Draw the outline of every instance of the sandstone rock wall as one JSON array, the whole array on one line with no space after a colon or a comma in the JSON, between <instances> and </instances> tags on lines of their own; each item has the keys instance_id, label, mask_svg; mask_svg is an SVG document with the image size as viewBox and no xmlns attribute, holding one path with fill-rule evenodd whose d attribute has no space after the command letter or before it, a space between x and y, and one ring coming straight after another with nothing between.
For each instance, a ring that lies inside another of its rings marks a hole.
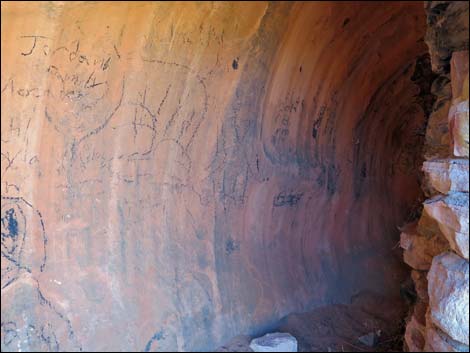
<instances>
[{"instance_id":1,"label":"sandstone rock wall","mask_svg":"<svg viewBox=\"0 0 470 353\"><path fill-rule=\"evenodd\" d=\"M2 2L1 60L2 324L2 350L211 350L239 333L256 334L287 314L327 303L345 301L362 288L398 294L398 284L405 272L395 251L399 233L396 226L405 222L422 194L416 170L421 167L426 105L420 92L429 89L421 78L430 74L424 37L426 25L422 2L372 3L343 3L103 2Z\"/></svg>"},{"instance_id":2,"label":"sandstone rock wall","mask_svg":"<svg viewBox=\"0 0 470 353\"><path fill-rule=\"evenodd\" d=\"M469 130L469 115L468 111L469 93L468 49L469 37L469 2L432 1L425 4L428 28L426 37L432 60L433 69L440 75L434 82L434 93L437 97L426 133L426 161L423 166L426 177L423 187L430 198L424 202L424 209L418 226L412 234L402 233L402 244L405 262L413 268L412 275L417 291L417 303L408 323L405 336L406 348L410 351L456 351L461 352L469 350L469 203Z\"/></svg>"}]
</instances>

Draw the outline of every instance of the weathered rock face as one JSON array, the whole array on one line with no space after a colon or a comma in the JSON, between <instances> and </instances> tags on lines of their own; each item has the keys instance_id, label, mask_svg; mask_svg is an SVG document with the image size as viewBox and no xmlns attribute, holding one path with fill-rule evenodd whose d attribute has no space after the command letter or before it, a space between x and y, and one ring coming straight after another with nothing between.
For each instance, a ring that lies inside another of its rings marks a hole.
<instances>
[{"instance_id":1,"label":"weathered rock face","mask_svg":"<svg viewBox=\"0 0 470 353\"><path fill-rule=\"evenodd\" d=\"M401 276L401 260L390 251L398 241L397 225L403 224L420 193L417 174L422 162L418 146L424 142L425 113L433 103L422 95L430 72L423 38L426 28L422 2L356 4L322 3L103 3L11 3L2 3L1 154L2 228L2 350L54 349L115 350L211 350L237 333L255 333L287 314L321 304L345 300L362 288L396 294Z\"/></svg>"},{"instance_id":2,"label":"weathered rock face","mask_svg":"<svg viewBox=\"0 0 470 353\"><path fill-rule=\"evenodd\" d=\"M449 70L450 59L453 52L470 49L468 41L469 35L468 31L469 27L469 3L464 1L426 1L425 6L427 17L427 22L428 28L426 38L432 58L433 66L433 70L441 74L447 74Z\"/></svg>"},{"instance_id":3,"label":"weathered rock face","mask_svg":"<svg viewBox=\"0 0 470 353\"><path fill-rule=\"evenodd\" d=\"M411 274L418 298L413 315L409 314L405 338L405 351L468 351L469 319L468 287L469 231L468 207L469 203L468 117L469 87L468 53L469 39L469 2L437 1L426 1L425 5L427 16L427 29L426 42L429 48L433 69L439 76L434 80L431 90L436 97L426 130L425 157L423 168L426 177L422 186L425 194L431 198L424 202L424 208L413 237L402 236L402 244L408 245L403 259L414 268ZM424 334L422 325L417 325L414 313L423 311L423 305L427 311ZM425 271L417 272L416 268L426 270L432 256L432 264L427 275L428 283L423 279ZM446 252L442 242L444 236L452 252ZM429 249L437 249L430 257Z\"/></svg>"}]
</instances>

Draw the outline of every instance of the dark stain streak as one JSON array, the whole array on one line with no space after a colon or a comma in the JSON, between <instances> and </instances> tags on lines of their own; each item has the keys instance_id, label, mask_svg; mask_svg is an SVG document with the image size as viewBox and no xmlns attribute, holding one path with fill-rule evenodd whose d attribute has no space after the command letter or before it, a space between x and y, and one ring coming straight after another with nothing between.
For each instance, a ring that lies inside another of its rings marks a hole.
<instances>
[{"instance_id":1,"label":"dark stain streak","mask_svg":"<svg viewBox=\"0 0 470 353\"><path fill-rule=\"evenodd\" d=\"M327 189L328 193L330 196L334 195L337 190L337 182L339 175L339 168L332 164L330 164L328 168L327 181Z\"/></svg>"},{"instance_id":2,"label":"dark stain streak","mask_svg":"<svg viewBox=\"0 0 470 353\"><path fill-rule=\"evenodd\" d=\"M115 52L119 60L121 57L116 46L117 45L113 45Z\"/></svg>"},{"instance_id":3,"label":"dark stain streak","mask_svg":"<svg viewBox=\"0 0 470 353\"><path fill-rule=\"evenodd\" d=\"M239 69L238 68L238 62L239 58L237 56L237 58L233 60L232 64L232 68L235 70Z\"/></svg>"},{"instance_id":4,"label":"dark stain streak","mask_svg":"<svg viewBox=\"0 0 470 353\"><path fill-rule=\"evenodd\" d=\"M293 193L287 193L284 191L282 191L274 198L273 202L273 206L276 207L289 206L291 207L297 205L297 204L303 196L303 192Z\"/></svg>"},{"instance_id":5,"label":"dark stain streak","mask_svg":"<svg viewBox=\"0 0 470 353\"><path fill-rule=\"evenodd\" d=\"M230 238L226 240L225 247L225 251L227 255L230 255L234 253L235 252L240 250L240 244L230 237Z\"/></svg>"},{"instance_id":6,"label":"dark stain streak","mask_svg":"<svg viewBox=\"0 0 470 353\"><path fill-rule=\"evenodd\" d=\"M361 176L362 178L366 178L367 176L367 167L365 163L363 163L361 170Z\"/></svg>"},{"instance_id":7,"label":"dark stain streak","mask_svg":"<svg viewBox=\"0 0 470 353\"><path fill-rule=\"evenodd\" d=\"M312 128L312 138L315 139L318 137L318 132L322 122L326 110L326 106L324 105L320 107L320 109L318 117L315 121Z\"/></svg>"},{"instance_id":8,"label":"dark stain streak","mask_svg":"<svg viewBox=\"0 0 470 353\"><path fill-rule=\"evenodd\" d=\"M147 343L145 347L144 352L149 352L152 347L152 345L154 341L158 341L164 339L164 332L162 328L161 330L155 333Z\"/></svg>"}]
</instances>

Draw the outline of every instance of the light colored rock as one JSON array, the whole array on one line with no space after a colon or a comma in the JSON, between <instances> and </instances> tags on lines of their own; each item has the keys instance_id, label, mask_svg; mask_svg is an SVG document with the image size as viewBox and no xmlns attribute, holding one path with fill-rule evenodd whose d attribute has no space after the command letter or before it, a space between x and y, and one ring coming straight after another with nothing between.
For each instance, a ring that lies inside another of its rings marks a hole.
<instances>
[{"instance_id":1,"label":"light colored rock","mask_svg":"<svg viewBox=\"0 0 470 353\"><path fill-rule=\"evenodd\" d=\"M446 196L442 196L440 195L428 200L424 204L424 210L438 222L439 228L449 242L452 249L465 259L469 258L469 193L452 193Z\"/></svg>"},{"instance_id":2,"label":"light colored rock","mask_svg":"<svg viewBox=\"0 0 470 353\"><path fill-rule=\"evenodd\" d=\"M288 333L270 333L258 338L252 340L250 344L250 348L255 352L297 352L297 339Z\"/></svg>"},{"instance_id":3,"label":"light colored rock","mask_svg":"<svg viewBox=\"0 0 470 353\"><path fill-rule=\"evenodd\" d=\"M469 344L469 263L454 253L448 252L435 257L428 275L428 284L430 311L430 318L433 323L453 339L467 345Z\"/></svg>"},{"instance_id":4,"label":"light colored rock","mask_svg":"<svg viewBox=\"0 0 470 353\"><path fill-rule=\"evenodd\" d=\"M424 271L430 268L433 257L447 250L448 246L447 241L439 234L431 236L422 235L417 232L416 224L411 224L404 228L400 236L400 245L404 250L403 256L406 263L414 269Z\"/></svg>"},{"instance_id":5,"label":"light colored rock","mask_svg":"<svg viewBox=\"0 0 470 353\"><path fill-rule=\"evenodd\" d=\"M469 192L469 161L465 159L438 159L424 162L422 168L425 173L427 180L427 184L432 188L438 192L445 194L456 191L463 192Z\"/></svg>"},{"instance_id":6,"label":"light colored rock","mask_svg":"<svg viewBox=\"0 0 470 353\"><path fill-rule=\"evenodd\" d=\"M426 344L423 351L430 352L469 352L469 346L456 341L451 338L443 332L431 324L426 329Z\"/></svg>"},{"instance_id":7,"label":"light colored rock","mask_svg":"<svg viewBox=\"0 0 470 353\"><path fill-rule=\"evenodd\" d=\"M451 66L452 102L452 105L449 111L449 119L453 141L454 156L469 157L469 58L468 51L461 51L452 53Z\"/></svg>"}]
</instances>

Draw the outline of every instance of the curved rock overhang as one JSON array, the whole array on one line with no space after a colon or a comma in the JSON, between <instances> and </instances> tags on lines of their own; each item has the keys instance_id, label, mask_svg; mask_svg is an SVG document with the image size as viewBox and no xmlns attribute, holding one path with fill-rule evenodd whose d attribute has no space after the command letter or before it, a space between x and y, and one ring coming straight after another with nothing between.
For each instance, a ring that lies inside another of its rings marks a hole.
<instances>
[{"instance_id":1,"label":"curved rock overhang","mask_svg":"<svg viewBox=\"0 0 470 353\"><path fill-rule=\"evenodd\" d=\"M24 252L2 258L2 314L16 324L51 322L61 349L166 349L193 350L214 348L236 334L261 331L285 315L327 303L345 301L364 288L395 295L404 272L399 254L394 253L401 225L407 220L420 200L419 173L426 120L428 63L423 39L426 29L423 2L301 3L89 3L2 3L2 218L5 207L25 215L17 224L24 232ZM22 319L26 290L40 298L27 306L35 315Z\"/></svg>"}]
</instances>

